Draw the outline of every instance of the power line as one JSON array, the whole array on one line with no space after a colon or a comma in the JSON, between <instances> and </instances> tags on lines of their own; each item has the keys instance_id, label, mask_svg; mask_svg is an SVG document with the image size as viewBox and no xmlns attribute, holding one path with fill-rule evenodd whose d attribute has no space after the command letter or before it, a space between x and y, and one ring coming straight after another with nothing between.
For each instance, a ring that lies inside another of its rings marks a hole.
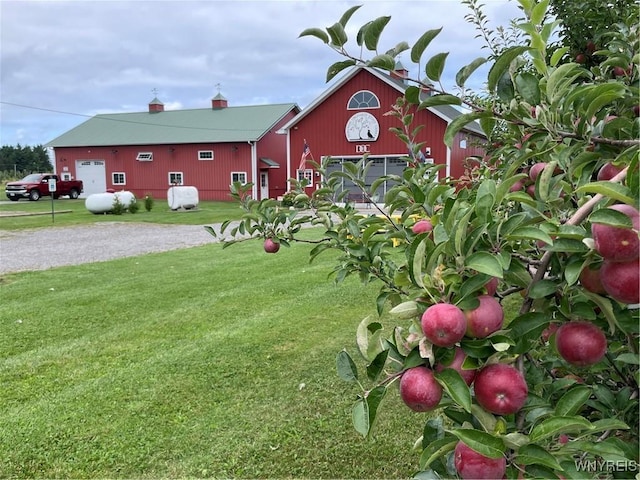
<instances>
[{"instance_id":1,"label":"power line","mask_svg":"<svg viewBox=\"0 0 640 480\"><path fill-rule=\"evenodd\" d=\"M116 122L142 125L156 127L176 128L190 130L219 131L248 132L254 132L258 129L231 129L199 127L153 123L117 118L110 118L105 115L120 115L118 114L106 114L90 115L65 111L32 106L14 103L10 102L0 101L0 104L35 110L44 111L48 112L76 116L92 119L106 120ZM144 113L142 112L133 112L136 113Z\"/></svg>"}]
</instances>

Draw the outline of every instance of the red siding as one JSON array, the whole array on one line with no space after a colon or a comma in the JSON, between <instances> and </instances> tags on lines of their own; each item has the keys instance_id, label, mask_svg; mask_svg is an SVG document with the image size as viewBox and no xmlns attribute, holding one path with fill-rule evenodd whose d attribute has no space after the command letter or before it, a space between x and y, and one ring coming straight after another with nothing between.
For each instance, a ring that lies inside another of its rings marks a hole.
<instances>
[{"instance_id":1,"label":"red siding","mask_svg":"<svg viewBox=\"0 0 640 480\"><path fill-rule=\"evenodd\" d=\"M385 115L402 95L399 91L366 72L362 70L335 92L327 100L299 122L291 132L292 153L301 152L305 137L317 162L324 155L341 156L362 156L356 150L356 145L369 145L368 149L371 156L386 155L407 155L407 146L394 134L388 129L401 127L400 121L393 116ZM349 142L345 135L345 125L349 118L360 110L347 110L347 104L352 95L361 90L369 90L377 96L380 103L380 108L363 110L373 115L379 123L380 131L378 140L370 142ZM418 142L425 142L425 147L431 147L431 156L437 164L445 164L447 159L447 151L442 139L446 128L446 122L427 110L415 112L415 127L419 124L425 125L416 138ZM299 158L292 154L292 168L296 169Z\"/></svg>"},{"instance_id":2,"label":"red siding","mask_svg":"<svg viewBox=\"0 0 640 480\"><path fill-rule=\"evenodd\" d=\"M204 144L153 145L94 147L60 147L55 149L57 172L67 171L76 179L76 160L103 160L105 164L106 189L131 191L138 199L150 193L154 198L165 199L169 186L169 172L181 172L183 179L183 184L197 187L200 200L230 200L229 191L232 172L245 172L249 181L259 185L260 157L267 157L280 164L280 168L268 169L270 189L269 198L276 198L287 190L286 145L287 137L275 132L296 114L292 111L287 115L261 139L256 147L258 171L258 179L252 178L252 146L247 142ZM126 185L112 185L113 172L124 172L126 176ZM214 151L214 160L198 160L198 151ZM136 161L138 152L153 152L153 161Z\"/></svg>"}]
</instances>

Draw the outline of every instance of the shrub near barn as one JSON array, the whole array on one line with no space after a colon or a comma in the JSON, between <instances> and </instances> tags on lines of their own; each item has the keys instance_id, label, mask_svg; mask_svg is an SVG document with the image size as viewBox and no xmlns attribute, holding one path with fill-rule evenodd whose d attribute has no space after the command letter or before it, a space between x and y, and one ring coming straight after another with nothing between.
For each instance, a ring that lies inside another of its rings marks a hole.
<instances>
[{"instance_id":1,"label":"shrub near barn","mask_svg":"<svg viewBox=\"0 0 640 480\"><path fill-rule=\"evenodd\" d=\"M556 23L546 22L548 2L519 0L525 19L517 23L518 34L506 39L487 29L487 21L476 2L469 0L470 20L490 43L491 54L458 70L455 78L462 96L442 90L425 99L419 94L424 83L417 78L388 113L398 119L397 135L411 148L407 168L384 198L384 207L374 216L363 215L341 201L340 175L372 196L379 182L366 186L367 157L336 174L327 175L327 162L319 165L326 183L309 198L293 179L293 205L312 210L282 210L274 200L251 200L249 186L233 185L232 194L247 211L239 225L223 224L232 234L268 238L288 247L306 221L325 230L321 239L312 242L311 259L328 250L340 252L333 272L338 283L352 274L381 288L375 308L379 318L367 315L356 331L356 350L366 365L363 371L350 348L337 353L338 375L355 386L352 419L357 432L369 437L387 395L400 395L416 420L418 478L635 478L638 462L638 261L636 212L638 208L638 26L633 14L623 23L608 26L597 39L597 62L577 63L568 47L550 45ZM429 82L439 86L446 65L447 53L427 54L440 29L429 30L411 46L404 41L388 50L377 47L391 17L380 17L362 25L355 40L358 51L372 52L369 60L349 53L347 25L359 7L352 7L331 28L307 28L300 36L318 38L344 58L328 67L328 80L345 68L362 64L391 71L400 52L410 57ZM440 104L463 105L470 111L448 127L444 140L450 145L456 133L469 121L479 121L489 140L487 156L462 179L438 179L437 167L419 163L412 111ZM484 63L489 65L485 94L470 94L464 83ZM620 170L611 179L598 179L598 172L610 162ZM431 229L413 228L417 218L428 220ZM516 311L495 306L518 301ZM614 67L627 65L623 76Z\"/></svg>"}]
</instances>

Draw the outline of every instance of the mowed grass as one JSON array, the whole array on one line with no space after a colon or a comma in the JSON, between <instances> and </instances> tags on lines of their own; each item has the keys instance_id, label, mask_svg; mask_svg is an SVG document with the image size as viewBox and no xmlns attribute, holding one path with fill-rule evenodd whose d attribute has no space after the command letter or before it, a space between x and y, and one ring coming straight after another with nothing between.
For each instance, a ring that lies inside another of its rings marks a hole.
<instances>
[{"instance_id":1,"label":"mowed grass","mask_svg":"<svg viewBox=\"0 0 640 480\"><path fill-rule=\"evenodd\" d=\"M219 244L118 260L0 277L0 418L0 478L175 478L179 477L290 478L406 478L418 470L419 454L410 450L428 417L408 411L392 390L384 401L372 439L363 440L351 425L351 408L358 391L356 387L337 378L334 356L345 347L355 356L355 330L362 317L375 313L376 286L362 286L355 277L337 286L328 276L334 261L330 253L309 265L307 244L296 244L273 255L263 254L260 242L253 240L223 250Z\"/></svg>"},{"instance_id":2,"label":"mowed grass","mask_svg":"<svg viewBox=\"0 0 640 480\"><path fill-rule=\"evenodd\" d=\"M84 199L73 200L65 198L53 200L53 216L52 212L52 203L50 197L44 197L36 202L21 200L14 202L7 201L0 204L0 230L13 230L57 226L68 226L110 221L142 223L201 225L221 222L228 219L239 219L243 212L237 202L222 202L204 201L200 202L197 208L189 211L173 211L169 208L166 199L156 199L150 212L144 209L144 199L138 199L141 208L135 214L125 213L121 215L105 214L93 214L86 209ZM3 194L0 200L7 200Z\"/></svg>"}]
</instances>

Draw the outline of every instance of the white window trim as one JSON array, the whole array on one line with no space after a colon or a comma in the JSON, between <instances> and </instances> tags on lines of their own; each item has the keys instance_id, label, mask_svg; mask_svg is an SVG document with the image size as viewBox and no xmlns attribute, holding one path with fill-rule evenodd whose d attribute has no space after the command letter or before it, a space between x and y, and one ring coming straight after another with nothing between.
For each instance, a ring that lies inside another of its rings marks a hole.
<instances>
[{"instance_id":1,"label":"white window trim","mask_svg":"<svg viewBox=\"0 0 640 480\"><path fill-rule=\"evenodd\" d=\"M61 180L64 181L69 181L73 178L72 177L70 172L65 172L61 173Z\"/></svg>"},{"instance_id":2,"label":"white window trim","mask_svg":"<svg viewBox=\"0 0 640 480\"><path fill-rule=\"evenodd\" d=\"M168 172L168 177L167 177L169 186L170 185L184 185L184 177L183 172L179 172L173 171L175 172ZM172 182L172 176L179 176L180 180L180 182L178 183Z\"/></svg>"},{"instance_id":3,"label":"white window trim","mask_svg":"<svg viewBox=\"0 0 640 480\"><path fill-rule=\"evenodd\" d=\"M138 161L153 161L153 152L138 152L136 159Z\"/></svg>"},{"instance_id":4,"label":"white window trim","mask_svg":"<svg viewBox=\"0 0 640 480\"><path fill-rule=\"evenodd\" d=\"M313 184L313 170L311 169L298 169L297 172L297 180L300 181L303 179L307 180L309 186Z\"/></svg>"},{"instance_id":5,"label":"white window trim","mask_svg":"<svg viewBox=\"0 0 640 480\"><path fill-rule=\"evenodd\" d=\"M371 91L366 89L362 89L350 96L347 102L347 110L357 110L376 109L380 109L380 101L377 95ZM353 98L361 92L366 92L372 95L372 97L376 99L377 105L375 106L365 106L351 107L349 106Z\"/></svg>"},{"instance_id":6,"label":"white window trim","mask_svg":"<svg viewBox=\"0 0 640 480\"><path fill-rule=\"evenodd\" d=\"M244 181L240 183L243 185L244 185L248 183L248 177L247 172L235 171L236 172L231 172L230 176L231 182L232 185L235 181L234 178L234 174L236 176L243 175L244 177Z\"/></svg>"},{"instance_id":7,"label":"white window trim","mask_svg":"<svg viewBox=\"0 0 640 480\"><path fill-rule=\"evenodd\" d=\"M112 172L112 184L115 185L126 185L126 172ZM122 176L123 180L122 182L116 182L115 175Z\"/></svg>"},{"instance_id":8,"label":"white window trim","mask_svg":"<svg viewBox=\"0 0 640 480\"><path fill-rule=\"evenodd\" d=\"M214 160L214 151L212 150L202 150L198 151L198 160L205 161L210 161ZM203 158L203 154L210 154L210 158L209 156L204 156Z\"/></svg>"}]
</instances>

